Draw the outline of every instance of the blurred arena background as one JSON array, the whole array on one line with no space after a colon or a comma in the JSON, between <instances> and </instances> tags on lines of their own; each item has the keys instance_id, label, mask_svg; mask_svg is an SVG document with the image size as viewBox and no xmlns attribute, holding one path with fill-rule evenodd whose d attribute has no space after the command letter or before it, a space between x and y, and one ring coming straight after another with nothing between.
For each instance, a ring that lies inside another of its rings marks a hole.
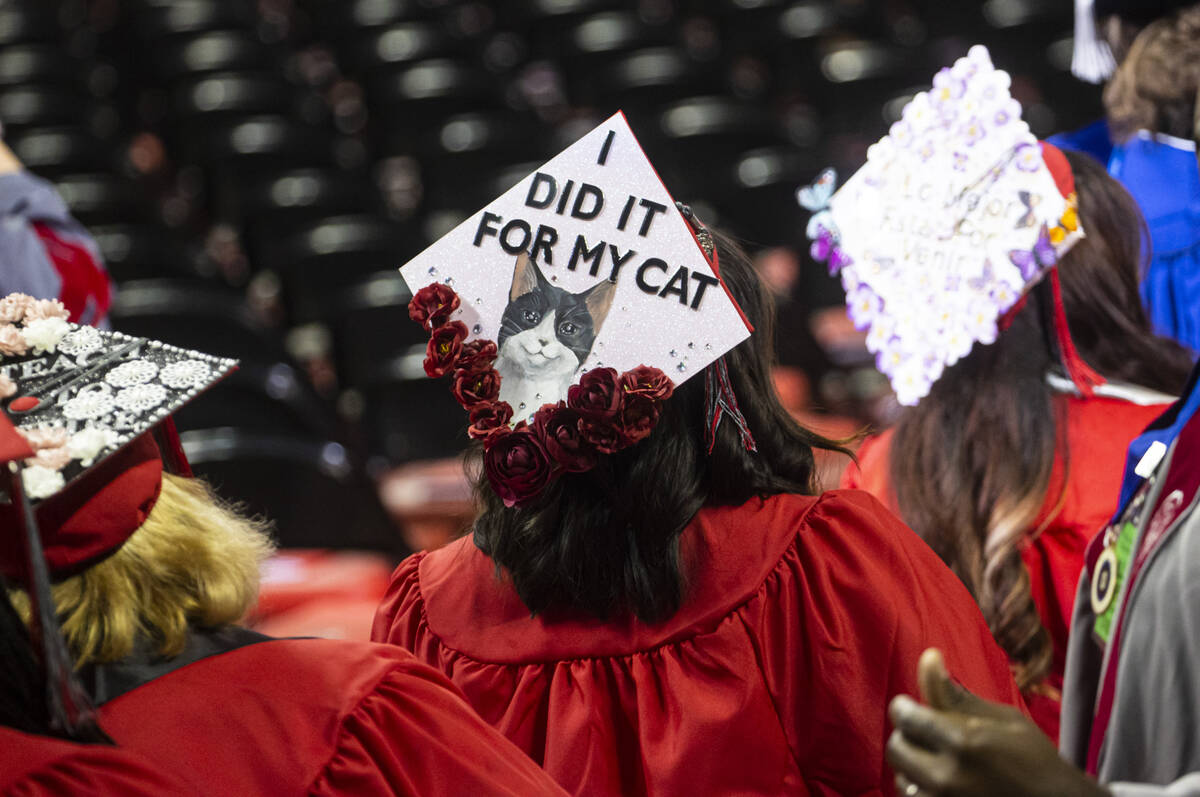
<instances>
[{"instance_id":1,"label":"blurred arena background","mask_svg":"<svg viewBox=\"0 0 1200 797\"><path fill-rule=\"evenodd\" d=\"M30 171L50 179L99 243L118 289L111 318L114 328L242 359L241 371L177 418L193 465L227 496L271 517L286 549L269 567L259 615L269 632L362 636L392 564L410 549L438 545L466 527L471 500L457 455L466 445L463 415L444 386L423 377L423 332L407 319L408 292L396 268L612 112L622 108L674 197L745 242L780 300L778 389L798 417L826 433L844 435L888 417L888 389L844 316L840 286L808 258L795 190L828 165L852 172L916 90L975 42L987 45L1040 137L1099 117L1099 90L1071 77L1071 0L635 0L9 0L0 3L0 114L5 140Z\"/></svg>"}]
</instances>

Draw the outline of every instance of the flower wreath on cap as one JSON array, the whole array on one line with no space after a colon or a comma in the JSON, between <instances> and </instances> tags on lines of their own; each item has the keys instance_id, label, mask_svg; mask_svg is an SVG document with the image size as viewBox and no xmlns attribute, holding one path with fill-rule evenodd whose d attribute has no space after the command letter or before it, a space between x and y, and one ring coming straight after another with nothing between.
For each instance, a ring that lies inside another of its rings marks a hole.
<instances>
[{"instance_id":1,"label":"flower wreath on cap","mask_svg":"<svg viewBox=\"0 0 1200 797\"><path fill-rule=\"evenodd\" d=\"M513 408L499 397L501 376L494 366L498 351L495 341L480 339L467 342L468 329L462 322L448 320L461 303L458 293L445 284L433 283L417 291L409 305L409 317L430 332L423 369L430 378L450 377L454 397L470 416L469 436L483 443L485 473L493 489L508 507L523 507L534 501L561 472L582 473L595 467L598 455L615 453L634 445L649 436L658 421L662 403L673 394L674 384L660 369L643 365L621 373L610 367L592 368L568 389L567 400L541 406L529 422L522 420L512 426Z\"/></svg>"}]
</instances>

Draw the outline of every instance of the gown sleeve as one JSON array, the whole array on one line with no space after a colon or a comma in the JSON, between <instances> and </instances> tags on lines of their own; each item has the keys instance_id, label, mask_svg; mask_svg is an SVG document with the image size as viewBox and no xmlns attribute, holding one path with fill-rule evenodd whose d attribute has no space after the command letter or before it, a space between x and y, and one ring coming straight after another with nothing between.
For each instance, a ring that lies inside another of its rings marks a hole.
<instances>
[{"instance_id":1,"label":"gown sleeve","mask_svg":"<svg viewBox=\"0 0 1200 797\"><path fill-rule=\"evenodd\" d=\"M958 580L917 536L870 495L854 489L828 492L801 522L794 542L760 594L746 606L745 616L761 646L763 673L797 764L813 794L894 794L892 774L884 761L884 750L891 728L886 715L888 701L898 694L917 695L917 661L926 647L940 647L950 670L965 686L986 699L1024 707L1005 658L993 640L974 601Z\"/></svg>"},{"instance_id":2,"label":"gown sleeve","mask_svg":"<svg viewBox=\"0 0 1200 797\"><path fill-rule=\"evenodd\" d=\"M41 299L57 298L67 307L72 322L99 325L105 322L111 299L110 281L97 245L88 233L70 214L64 202L48 182L23 170L0 175L0 217L5 223L0 225L0 253L6 268L0 276L0 296L17 291Z\"/></svg>"},{"instance_id":3,"label":"gown sleeve","mask_svg":"<svg viewBox=\"0 0 1200 797\"><path fill-rule=\"evenodd\" d=\"M17 740L4 739L6 750L0 753L0 793L14 797L58 797L76 794L121 797L159 797L163 795L190 795L198 792L154 769L137 757L119 748L105 745L83 745L54 739L20 734Z\"/></svg>"},{"instance_id":4,"label":"gown sleeve","mask_svg":"<svg viewBox=\"0 0 1200 797\"><path fill-rule=\"evenodd\" d=\"M334 754L307 793L315 795L409 795L423 797L470 795L481 797L537 797L541 795L565 795L565 791L520 750L475 714L454 685L444 676L405 654L343 721Z\"/></svg>"}]
</instances>

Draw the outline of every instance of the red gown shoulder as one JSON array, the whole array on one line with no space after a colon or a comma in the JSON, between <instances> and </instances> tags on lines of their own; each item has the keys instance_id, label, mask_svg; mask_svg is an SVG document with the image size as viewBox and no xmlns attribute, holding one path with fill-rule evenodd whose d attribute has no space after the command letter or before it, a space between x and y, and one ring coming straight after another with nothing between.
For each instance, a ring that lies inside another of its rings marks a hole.
<instances>
[{"instance_id":1,"label":"red gown shoulder","mask_svg":"<svg viewBox=\"0 0 1200 797\"><path fill-rule=\"evenodd\" d=\"M395 647L339 640L299 639L264 641L198 660L142 685L101 706L101 722L113 739L156 765L191 777L197 790L205 794L430 795L561 795L549 777L472 713L455 687L443 676Z\"/></svg>"},{"instance_id":2,"label":"red gown shoulder","mask_svg":"<svg viewBox=\"0 0 1200 797\"><path fill-rule=\"evenodd\" d=\"M1061 691L1070 618L1087 543L1106 523L1116 509L1127 449L1131 441L1170 405L1162 404L1141 404L1116 398L1096 397L1089 398L1061 395L1057 399L1066 420L1066 452L1056 457L1045 504L1033 526L1043 531L1025 541L1020 553L1030 575L1031 593L1042 622L1053 642L1054 658L1045 693L1029 696L1029 709L1040 727L1054 740L1058 737ZM843 476L842 486L866 489L898 513L890 472L892 429L863 441L856 465L852 463Z\"/></svg>"},{"instance_id":3,"label":"red gown shoulder","mask_svg":"<svg viewBox=\"0 0 1200 797\"><path fill-rule=\"evenodd\" d=\"M16 797L59 797L71 794L122 797L160 797L164 795L187 795L200 794L164 771L154 768L143 759L121 748L98 744L79 744L60 739L24 733L0 726L0 794Z\"/></svg>"},{"instance_id":4,"label":"red gown shoulder","mask_svg":"<svg viewBox=\"0 0 1200 797\"><path fill-rule=\"evenodd\" d=\"M418 554L400 565L375 621L373 637L402 645L449 675L480 714L539 762L573 794L890 794L894 788L882 753L889 730L885 705L898 692L916 693L916 661L926 646L940 646L963 683L993 700L1021 704L1005 661L966 590L919 539L873 498L862 491L835 491L819 497L782 495L737 506L702 509L680 538L689 592L681 611L664 623L646 624L630 618L604 622L584 617L531 617L509 585L497 578L493 563L466 539L433 553Z\"/></svg>"}]
</instances>

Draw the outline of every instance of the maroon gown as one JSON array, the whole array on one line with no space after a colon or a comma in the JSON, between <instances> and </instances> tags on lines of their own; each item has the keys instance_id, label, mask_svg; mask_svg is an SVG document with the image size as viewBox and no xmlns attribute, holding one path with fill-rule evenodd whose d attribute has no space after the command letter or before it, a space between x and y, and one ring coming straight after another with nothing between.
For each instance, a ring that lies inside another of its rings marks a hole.
<instances>
[{"instance_id":1,"label":"maroon gown","mask_svg":"<svg viewBox=\"0 0 1200 797\"><path fill-rule=\"evenodd\" d=\"M836 490L819 497L781 495L735 507L704 508L682 534L681 549L687 581L686 603L671 619L652 625L628 618L607 622L581 617L532 617L511 587L497 579L493 563L466 538L435 552L414 555L400 565L376 619L373 636L407 648L451 677L479 713L576 795L788 794L894 794L893 778L882 756L889 731L886 704L897 693L915 694L918 656L930 645L943 649L949 667L967 687L990 700L1022 705L1004 655L995 644L975 604L960 582L912 532L866 492Z\"/></svg>"}]
</instances>

